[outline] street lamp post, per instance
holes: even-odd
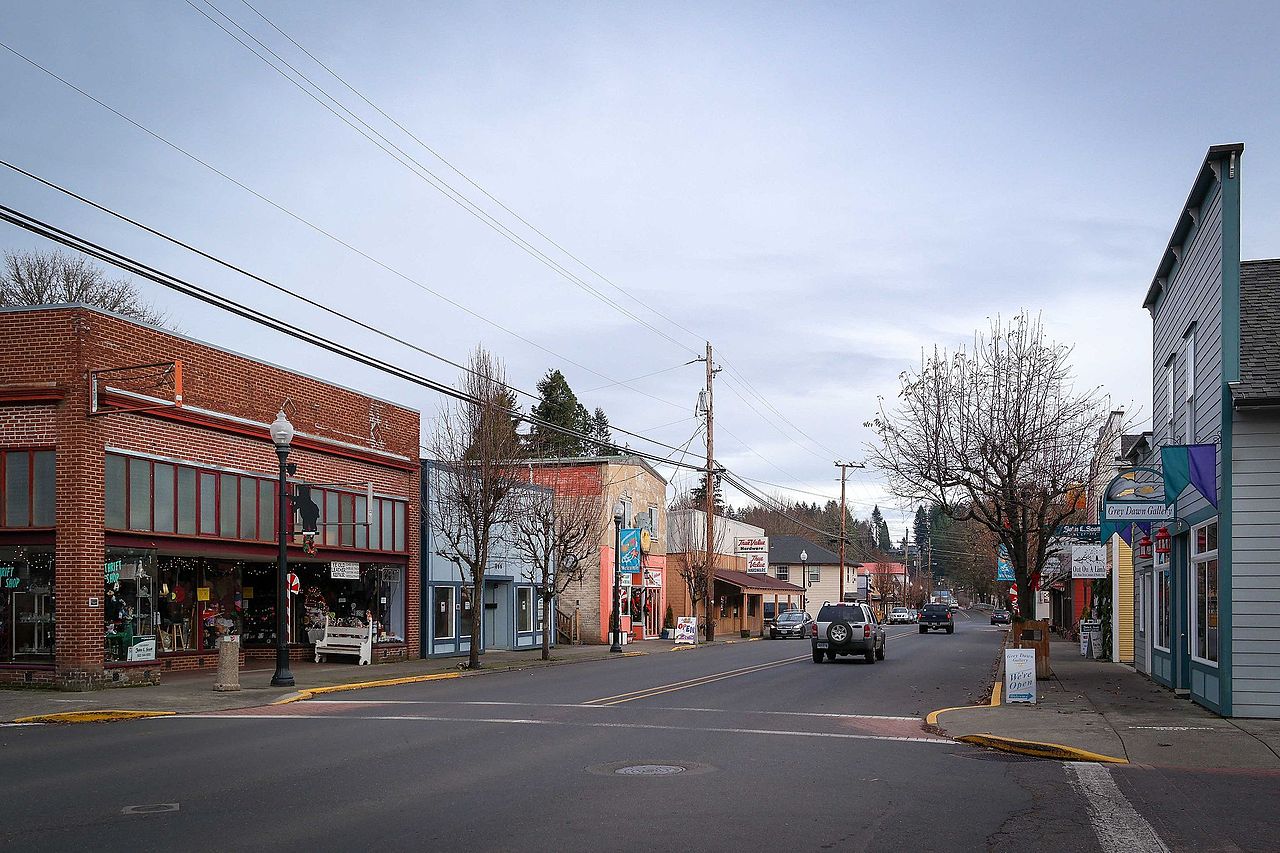
[[[807,611],[807,591],[810,585],[807,569],[807,550],[802,550],[800,554],[800,558],[802,565],[802,610]]]
[[[613,519],[615,526],[615,556],[613,578],[613,587],[611,625],[611,640],[610,653],[621,653],[619,600],[620,596],[620,534],[624,513],[624,508],[621,502],[615,503]]]
[[[277,644],[276,669],[271,681],[272,686],[292,687],[296,683],[290,669],[287,640],[288,625],[287,616],[289,591],[288,586],[287,542],[289,497],[287,491],[287,459],[294,434],[294,428],[282,410],[269,428],[279,461],[279,501],[277,525],[278,540],[277,593]]]

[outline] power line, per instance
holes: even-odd
[[[618,382],[611,377],[559,353],[473,310],[373,256],[247,185],[186,149],[113,107],[0,40],[0,46],[28,64],[111,113],[143,133],[237,187],[300,224],[332,241],[382,269],[468,315],[546,354],[570,364],[609,382]],[[686,407],[633,388],[637,393],[678,409]]]
[[[367,133],[340,114],[278,66],[205,12],[191,0],[184,0],[188,5],[306,94],[341,121],[467,212],[568,281],[629,318],[679,347],[687,349],[686,345],[654,326],[597,290],[489,214],[348,108],[272,49],[246,30],[209,0],[201,1],[319,93],[366,129]]]
[[[229,298],[159,270],[4,205],[0,204],[0,218],[18,227],[176,291],[274,330],[406,381],[464,402],[485,405],[489,402],[471,396],[457,389],[338,343],[298,326],[270,316]],[[536,425],[570,436],[599,443],[595,437],[545,421],[534,416],[508,411],[512,419]],[[700,466],[674,462],[655,454],[609,443],[615,450],[655,461],[701,470]],[[617,431],[678,453],[679,448],[619,428]]]

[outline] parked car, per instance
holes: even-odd
[[[1011,613],[1007,610],[1001,609],[997,609],[992,611],[990,618],[990,624],[994,625],[999,624],[1011,624]]]
[[[807,612],[799,610],[783,611],[777,618],[769,630],[770,639],[793,637],[802,639],[810,635],[814,620]]]
[[[892,607],[889,613],[888,620],[889,624],[897,624],[902,623],[909,624],[916,621],[916,616],[915,611],[903,606]]]
[[[920,613],[919,626],[919,633],[927,633],[932,630],[944,630],[949,634],[954,633],[954,625],[953,618],[950,608],[944,604],[926,604]]]
[[[857,602],[824,603],[811,629],[813,663],[820,663],[825,655],[827,660],[834,660],[837,655],[863,655],[869,664],[885,658],[885,632],[868,606]]]

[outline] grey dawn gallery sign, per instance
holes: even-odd
[[[1162,521],[1174,518],[1174,508],[1161,502],[1109,502],[1105,503],[1105,518],[1109,521]]]

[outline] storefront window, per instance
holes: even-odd
[[[533,588],[525,586],[517,587],[517,632],[530,632],[534,631],[533,602]]]
[[[405,631],[405,617],[404,566],[383,564],[327,563],[290,564],[292,569],[298,576],[303,590],[302,604],[295,612],[295,641],[316,642],[323,634],[326,624],[353,627],[363,627],[375,623],[374,641],[384,643],[404,643]]]
[[[440,586],[434,588],[434,601],[433,616],[434,620],[433,635],[434,639],[439,640],[452,639],[454,635],[453,627],[454,617],[453,595],[454,591],[453,587]]]
[[[1164,651],[1168,653],[1170,646],[1172,607],[1170,581],[1170,570],[1166,567],[1155,572],[1155,632],[1154,645]]]
[[[1192,581],[1194,591],[1193,656],[1203,662],[1216,664],[1218,660],[1218,580],[1217,521],[1212,521],[1195,529],[1193,536]]]
[[[156,557],[154,551],[142,549],[108,549],[105,555],[103,608],[105,656],[108,661],[154,660],[157,649],[156,638],[158,625],[156,579]]]
[[[37,661],[52,658],[55,634],[53,583],[54,575],[54,554],[52,548],[20,547],[0,547],[0,662]]]

